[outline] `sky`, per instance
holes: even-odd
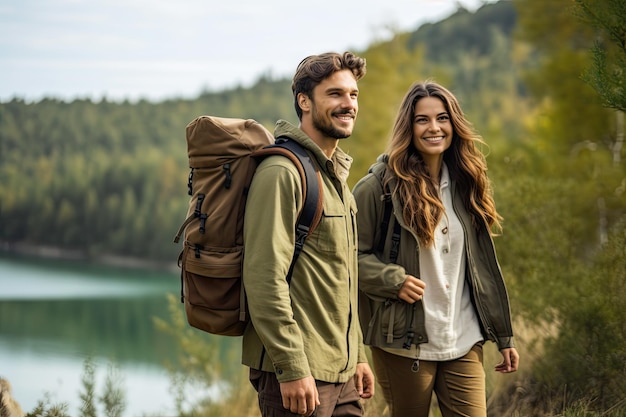
[[[472,11],[491,0],[225,0],[0,0],[0,103],[18,98],[30,101],[52,98],[70,101],[74,99],[145,100],[157,101],[173,98],[193,98],[204,91],[218,91],[239,86],[249,87],[262,76],[289,77],[304,56],[330,51],[364,50],[375,40],[389,39],[394,31],[415,30],[424,23],[440,21],[454,13],[460,6]]]

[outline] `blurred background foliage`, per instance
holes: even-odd
[[[626,69],[626,4],[621,0],[501,0],[470,12],[461,8],[447,19],[383,40],[375,41],[365,50],[355,52],[367,58],[368,74],[360,83],[360,113],[354,135],[340,145],[355,158],[349,181],[352,186],[384,150],[397,107],[411,83],[429,78],[442,83],[457,95],[469,119],[483,136],[498,209],[505,218],[503,235],[496,239],[500,261],[508,283],[522,357],[522,371],[490,384],[491,410],[530,410],[556,413],[582,400],[590,410],[626,409],[626,327],[623,314],[626,309],[626,173],[623,148]],[[172,99],[159,102],[76,99],[70,102],[49,98],[30,103],[18,98],[0,103],[0,244],[4,251],[53,247],[93,261],[108,255],[123,256],[174,268],[180,248],[171,241],[188,208],[185,125],[201,114],[257,119],[271,130],[277,118],[297,122],[291,97],[290,80],[261,75],[252,87],[204,92],[194,99]]]

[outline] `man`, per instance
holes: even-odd
[[[323,216],[315,231],[309,236],[293,270],[293,277],[289,285],[285,280],[294,251],[296,219],[303,205],[301,179],[294,164],[282,156],[269,156],[258,166],[246,203],[255,210],[246,210],[244,229],[245,254],[243,275],[251,321],[243,337],[243,364],[250,367],[250,379],[258,394],[260,410],[264,417],[275,416],[315,415],[319,417],[364,415],[359,398],[370,398],[374,392],[374,377],[366,359],[358,317],[356,206],[346,180],[352,159],[338,147],[339,140],[351,136],[358,110],[358,81],[366,72],[365,60],[349,52],[341,54],[328,53],[306,57],[299,65],[292,81],[295,108],[300,122],[298,128],[283,120],[276,122],[275,137],[286,136],[302,145],[318,164],[323,180]]]

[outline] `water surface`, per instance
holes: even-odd
[[[178,294],[180,282],[177,273],[116,269],[75,262],[30,259],[0,256],[0,375],[10,381],[14,396],[25,412],[31,411],[46,395],[55,403],[68,402],[70,415],[78,415],[85,359],[91,358],[96,364],[96,393],[100,395],[107,373],[112,372],[125,390],[127,405],[124,417],[151,415],[167,416],[175,414],[169,376],[164,366],[166,361],[174,361],[177,354],[174,341],[168,336],[156,330],[153,321],[156,316],[169,321],[167,294]],[[237,339],[219,341],[238,349]]]

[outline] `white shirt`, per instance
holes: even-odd
[[[402,356],[429,361],[441,361],[457,359],[467,354],[474,345],[483,340],[479,322],[470,298],[469,289],[465,281],[466,256],[463,228],[453,208],[451,191],[449,185],[450,181],[447,166],[443,162],[439,190],[445,212],[435,230],[434,244],[427,248],[419,247],[420,278],[427,284],[422,302],[424,306],[426,331],[429,341],[418,346],[412,344],[411,349],[383,348],[383,350]]]
[[[465,281],[466,257],[463,227],[453,209],[448,168],[444,163],[442,167],[439,190],[445,211],[435,230],[434,244],[426,248],[421,247],[419,253],[420,277],[426,284],[423,302],[425,313],[425,326],[429,341],[418,346],[418,356],[419,360],[442,361],[460,358],[469,352],[473,345],[483,340],[478,319],[470,298],[469,288]]]

